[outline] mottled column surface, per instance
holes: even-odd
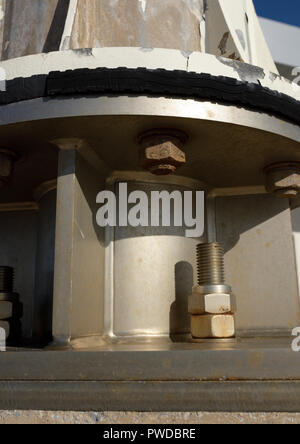
[[[69,48],[112,46],[131,46],[149,48],[161,47],[165,48],[180,49],[184,51],[200,51],[200,23],[202,12],[201,2],[193,0],[132,0],[128,1],[120,0],[79,0]]]
[[[276,74],[277,70],[266,43],[256,15],[252,0],[188,0],[21,0],[0,0],[0,61],[30,55],[58,51],[108,47],[136,47],[145,49],[160,48],[180,50],[186,55],[195,52],[202,52],[250,63],[270,70]]]
[[[0,0],[0,30],[1,60],[5,60],[18,57],[63,49],[73,49],[105,47],[123,47],[164,48],[177,49],[187,52],[201,50],[200,23],[203,19],[203,0],[71,0],[49,0],[45,1],[35,0]]]
[[[59,4],[64,3],[60,0],[49,0],[45,1],[35,0],[1,0],[0,5],[0,15],[1,19],[0,26],[0,34],[2,38],[2,43],[1,60],[5,60],[33,54],[42,53],[47,42],[50,37],[50,33],[54,18],[56,22],[56,40],[50,50],[54,51],[58,49],[60,43],[58,18],[56,12]],[[67,10],[66,5],[69,1],[65,1],[64,11]],[[63,30],[64,24],[64,19],[60,26]]]

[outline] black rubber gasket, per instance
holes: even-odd
[[[46,96],[47,82],[48,75],[37,75],[32,77],[24,78],[15,78],[11,80],[6,81],[6,90],[0,92],[0,105],[6,105],[12,103],[38,98]]]
[[[30,78],[19,78],[7,82],[6,92],[0,92],[0,104],[4,104],[41,97],[55,96],[99,94],[126,95],[145,95],[199,99],[239,106],[265,112],[300,125],[300,102],[289,96],[267,88],[258,83],[247,82],[220,76],[213,76],[209,74],[180,71],[169,71],[161,69],[151,70],[144,68],[133,69],[123,68],[112,69],[104,68],[84,69],[70,70],[63,72],[51,72],[47,75],[34,76]]]

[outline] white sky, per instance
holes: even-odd
[[[292,66],[300,66],[300,28],[271,20],[263,18],[259,18],[260,22],[272,55],[276,62]]]

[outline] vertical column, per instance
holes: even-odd
[[[104,231],[96,225],[96,195],[103,189],[105,181],[105,168],[95,153],[82,141],[69,139],[56,142],[60,149],[58,177],[55,256],[53,320],[53,346],[62,347],[70,347],[74,341],[86,338],[99,338],[103,333],[103,326],[104,270],[104,258],[105,248]]]
[[[36,345],[46,345],[51,341],[52,335],[53,288],[54,270],[55,223],[56,215],[56,199],[57,179],[46,182],[40,185],[35,192],[35,198],[39,205],[38,228],[37,258],[36,265],[35,295],[33,313],[33,340]]]
[[[74,247],[74,227],[75,205],[75,184],[76,178],[75,173],[76,151],[72,144],[60,143],[59,148],[60,148],[58,172],[57,193],[56,237],[55,244],[55,262],[54,285],[53,308],[53,333],[54,343],[64,345],[68,345],[71,339],[72,288],[73,259]]]

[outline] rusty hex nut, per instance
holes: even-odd
[[[193,288],[193,293],[189,296],[188,303],[188,310],[191,315],[216,314],[234,314],[236,311],[236,300],[234,295],[230,293],[215,293],[205,294],[201,291],[197,291],[197,288]]]
[[[198,339],[226,339],[231,338],[235,336],[235,322],[234,315],[230,314],[216,315],[209,314],[207,315],[191,315],[191,334],[193,338]]]
[[[290,162],[281,162],[269,165],[264,170],[266,178],[266,190],[279,198],[294,198],[299,195],[300,187],[300,162],[292,161]]]
[[[186,134],[179,130],[167,129],[155,129],[148,131],[141,134],[138,139],[141,146],[140,153],[140,163],[143,168],[156,175],[166,175],[174,173],[178,168],[186,163],[186,156],[183,150],[185,144],[188,138]]]

